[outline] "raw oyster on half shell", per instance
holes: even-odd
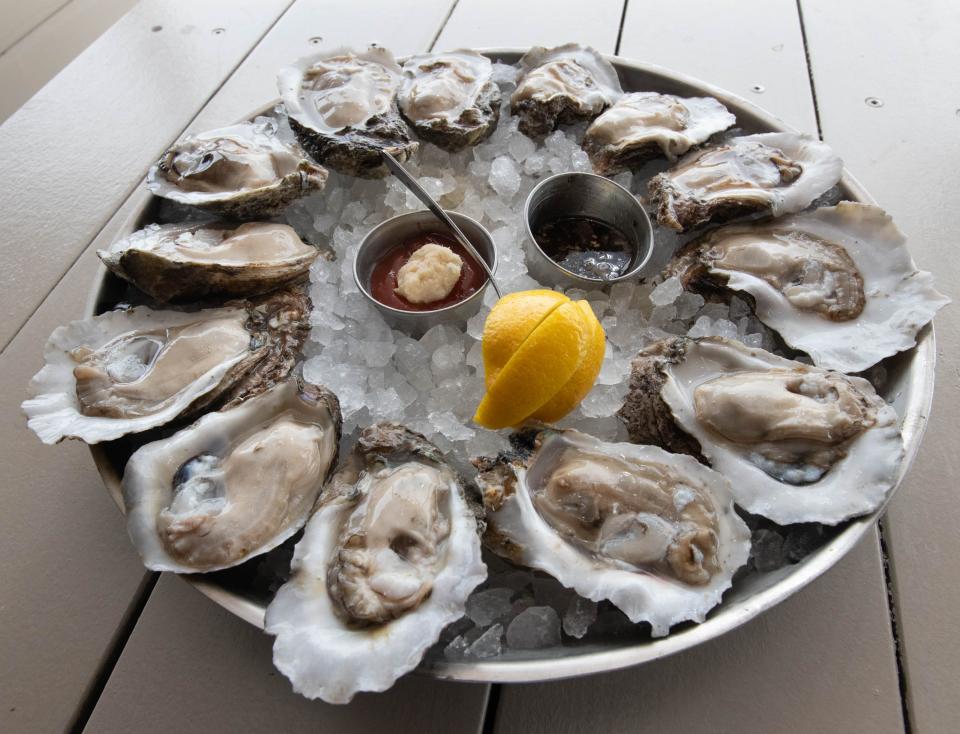
[[[123,473],[123,493],[129,535],[148,569],[181,573],[208,572],[234,566],[281,544],[303,526],[334,466],[340,437],[341,419],[338,399],[326,388],[307,383],[298,375],[235,407],[208,414],[172,436],[140,447],[131,457]]]
[[[257,123],[247,122],[186,137],[172,146],[148,172],[147,187],[156,195],[236,219],[266,218],[277,214],[293,201],[324,187],[328,171],[308,159],[298,147],[286,144],[277,137],[277,124],[271,120]]]
[[[266,611],[265,630],[275,636],[274,663],[301,695],[344,704],[360,691],[383,691],[399,677],[414,668],[445,626],[464,615],[466,598],[486,577],[486,566],[482,563],[476,515],[467,501],[460,480],[436,447],[421,435],[394,423],[379,423],[364,430],[345,466],[333,477],[294,552],[291,578],[279,591]]]
[[[781,524],[815,522],[831,525],[878,508],[897,481],[904,451],[896,414],[867,381],[787,359],[721,337],[677,338],[662,340],[641,351],[633,363],[629,394],[619,413],[633,442],[658,445],[703,457],[711,466],[730,480],[737,505]]]
[[[593,119],[623,94],[615,68],[593,48],[576,44],[568,44],[554,48],[534,47],[520,59],[521,73],[517,87],[511,96],[511,113],[519,117],[519,130],[531,138],[542,138],[560,125],[572,124],[579,121]]]
[[[238,226],[223,224],[183,224],[151,225],[113,243],[109,249],[96,253],[111,272],[127,280],[159,302],[179,300],[201,299],[210,295],[235,296],[257,295],[277,289],[305,276],[320,251],[302,242],[292,228],[285,224],[265,223],[246,223]]]
[[[842,161],[827,145],[808,135],[781,132],[759,134],[733,138],[724,143],[707,147],[688,154],[669,170],[654,177],[649,184],[651,199],[656,207],[658,224],[682,232],[709,223],[720,223],[749,215],[762,214],[777,216],[800,211],[837,183],[842,173]]]
[[[649,159],[662,155],[672,161],[695,146],[733,125],[737,119],[715,98],[685,98],[653,92],[627,93],[591,123],[584,136],[582,146],[589,156],[595,172],[605,176],[638,168]]]
[[[883,359],[915,345],[917,334],[949,300],[934,288],[932,274],[918,270],[907,249],[905,236],[881,208],[866,204],[843,202],[834,207],[826,207],[769,222],[722,227],[685,246],[668,266],[664,276],[678,278],[684,288],[710,297],[711,293],[736,291],[748,295],[758,319],[774,330],[793,348],[807,352],[816,365],[845,372],[861,372]]]
[[[418,145],[411,137],[410,129],[399,113],[397,94],[403,79],[400,68],[389,51],[379,46],[359,54],[346,49],[317,57],[304,58],[278,72],[278,88],[292,128],[301,144],[313,158],[339,172],[363,178],[382,178],[390,173],[382,161],[382,152],[386,151],[402,162],[408,159]]]
[[[492,80],[492,64],[488,58],[472,50],[459,50],[445,53],[435,53],[413,56],[403,65],[404,83],[399,94],[399,110],[421,138],[452,153],[477,144],[489,136],[496,127],[499,119],[501,98],[499,88]]]
[[[31,397],[21,405],[31,429],[47,444],[74,437],[92,444],[163,425],[179,417],[195,414],[215,402],[226,407],[258,394],[286,378],[299,357],[299,350],[309,330],[310,301],[301,287],[294,287],[254,301],[242,301],[220,308],[189,312],[151,309],[143,307],[112,311],[55,329],[44,350],[45,365],[30,382]]]
[[[513,562],[544,571],[589,600],[610,600],[634,622],[650,622],[654,636],[665,636],[672,625],[688,620],[703,621],[707,612],[719,603],[736,570],[748,560],[750,531],[734,511],[732,490],[724,477],[688,456],[669,453],[657,447],[605,442],[574,430],[547,430],[535,435],[532,446],[512,456],[476,460],[486,513],[485,542],[491,550]]]

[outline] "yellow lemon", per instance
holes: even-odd
[[[577,406],[590,391],[600,371],[605,353],[606,340],[604,330],[587,301],[579,301],[574,304],[582,309],[584,321],[589,325],[589,334],[586,340],[585,352],[578,367],[560,390],[546,403],[532,414],[532,418],[547,422],[556,422],[566,415]]]
[[[482,339],[482,350],[484,365],[486,388],[490,388],[497,376],[521,345],[546,318],[563,303],[569,302],[569,298],[563,294],[552,290],[531,290],[517,292],[506,295],[497,302],[486,319]]]
[[[581,365],[593,342],[594,336],[593,326],[581,306],[568,299],[551,310],[519,345],[490,383],[473,419],[486,428],[495,429],[518,425],[553,398],[568,382]]]

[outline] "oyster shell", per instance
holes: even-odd
[[[520,59],[521,73],[517,87],[511,96],[511,113],[519,117],[519,128],[526,136],[537,138],[545,136],[559,125],[592,119],[617,100],[622,93],[616,69],[593,48],[576,44],[568,44],[553,48],[534,47]]]
[[[604,442],[575,430],[547,431],[537,435],[530,455],[476,460],[487,519],[485,542],[493,551],[517,563],[545,571],[584,597],[597,601],[609,599],[634,622],[649,621],[654,637],[667,634],[671,626],[685,620],[703,621],[707,612],[719,603],[736,570],[748,560],[750,531],[734,510],[730,485],[723,477],[688,456],[667,453],[658,447]]]
[[[148,569],[180,573],[209,572],[234,566],[281,544],[304,525],[335,463],[342,422],[337,398],[325,387],[309,384],[298,377],[283,382],[233,408],[208,414],[171,437],[144,445],[131,456],[124,471],[123,492],[128,532]]]
[[[97,254],[110,271],[125,279],[158,301],[200,299],[210,295],[239,296],[257,295],[279,288],[305,275],[318,255],[318,249],[303,243],[290,226],[272,223],[246,223],[236,227],[224,224],[193,224],[151,225],[113,243],[108,250],[100,250]]]
[[[292,201],[324,187],[328,172],[306,158],[302,150],[278,140],[276,122],[270,121],[254,123],[247,122],[190,136],[174,144],[148,172],[147,187],[156,195],[232,218],[241,219],[267,218],[280,212]]]
[[[476,518],[465,498],[461,484],[436,447],[420,435],[396,424],[382,423],[363,430],[347,463],[332,479],[294,552],[291,579],[281,588],[266,611],[265,629],[275,636],[274,663],[300,694],[334,703],[347,703],[357,691],[380,691],[389,688],[397,678],[415,667],[445,626],[463,615],[468,594],[487,576],[482,562]]]
[[[479,143],[491,134],[497,125],[500,113],[500,89],[492,80],[492,64],[488,58],[472,50],[458,50],[453,52],[424,54],[411,57],[403,66],[405,80],[399,95],[399,108],[405,119],[412,125],[418,136],[450,152],[456,152]]]
[[[215,402],[226,407],[255,395],[287,377],[299,356],[299,349],[309,330],[310,301],[301,288],[293,288],[256,300],[193,312],[157,311],[144,307],[112,311],[55,329],[44,350],[45,365],[30,382],[31,397],[21,405],[31,429],[48,445],[70,437],[92,444],[163,425],[179,417],[194,414]]]
[[[828,146],[811,136],[792,133],[766,133],[733,138],[725,143],[704,148],[686,155],[671,169],[654,177],[649,184],[650,195],[657,208],[657,220],[662,225],[681,232],[708,223],[718,223],[753,214],[767,214],[778,216],[799,211],[838,182],[842,171],[842,161]]]
[[[738,505],[781,524],[816,522],[831,525],[878,508],[897,481],[904,452],[896,413],[865,380],[797,362],[720,337],[693,339],[681,337],[660,341],[643,350],[634,361],[628,397],[618,416],[625,422],[631,440],[702,455],[712,467],[729,479]]]
[[[595,171],[602,175],[611,175],[639,167],[649,159],[662,155],[672,161],[693,147],[733,125],[737,119],[715,98],[686,98],[652,92],[637,92],[623,95],[615,104],[600,115],[587,129],[581,146],[589,156]]]
[[[861,372],[883,359],[915,345],[917,334],[949,300],[934,288],[932,274],[918,270],[907,250],[905,236],[881,208],[871,205],[843,201],[834,207],[826,207],[769,222],[724,227],[686,245],[669,265],[664,275],[678,277],[686,289],[704,293],[737,291],[749,295],[758,318],[781,335],[789,346],[808,353],[816,365],[845,372]]]
[[[384,48],[371,47],[366,53],[357,54],[348,50],[335,51],[327,55],[302,59],[278,72],[278,88],[292,128],[301,144],[313,158],[339,172],[363,178],[382,178],[390,173],[382,161],[382,151],[388,151],[402,163],[419,147],[411,138],[410,130],[399,114],[396,97],[402,81],[401,71],[392,54]]]

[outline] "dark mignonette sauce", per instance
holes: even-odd
[[[372,295],[378,302],[393,308],[406,311],[428,311],[442,308],[462,301],[480,289],[487,280],[487,276],[481,265],[476,262],[463,246],[445,234],[432,232],[422,234],[402,242],[390,249],[372,270],[370,286]],[[416,250],[429,243],[439,244],[450,249],[461,258],[462,264],[460,276],[452,291],[444,298],[436,301],[419,304],[409,302],[396,292],[398,284],[397,273]]]
[[[619,229],[603,221],[583,216],[570,216],[538,222],[532,233],[542,251],[551,259],[565,269],[581,277],[598,280],[612,280],[627,272],[631,265],[633,249],[627,236]]]

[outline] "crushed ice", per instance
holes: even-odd
[[[362,180],[331,173],[324,191],[293,204],[284,218],[307,241],[323,248],[331,257],[318,259],[311,268],[312,334],[306,349],[305,378],[325,384],[338,395],[343,413],[344,450],[351,445],[359,428],[381,420],[399,421],[433,440],[462,472],[471,473],[468,457],[494,454],[507,447],[507,431],[493,432],[477,426],[470,421],[484,387],[480,342],[484,321],[496,297],[488,290],[483,308],[463,326],[437,325],[417,340],[388,326],[357,289],[352,267],[361,238],[374,226],[395,215],[423,207],[396,179]],[[498,249],[498,281],[506,293],[542,287],[529,274],[524,260],[522,210],[527,195],[541,178],[564,171],[591,171],[589,160],[579,146],[585,125],[559,129],[538,144],[520,133],[508,105],[516,74],[514,67],[495,64],[495,77],[502,89],[504,102],[499,127],[485,143],[453,155],[426,143],[407,166],[425,188],[446,207],[478,220],[491,232]],[[735,297],[729,306],[704,302],[701,296],[685,292],[675,277],[653,287],[649,284],[617,283],[608,292],[567,289],[566,294],[573,300],[587,299],[607,333],[607,352],[595,387],[560,426],[581,429],[605,440],[626,440],[625,429],[614,415],[626,393],[631,358],[645,345],[670,335],[719,335],[737,338],[750,345],[773,348],[772,334],[753,317],[746,303]],[[450,659],[494,657],[505,647],[530,649],[560,644],[561,631],[569,638],[582,638],[590,630],[608,631],[630,629],[619,612],[578,597],[558,583],[502,564],[484,587],[469,599],[466,617],[445,632],[441,654]],[[682,240],[674,233],[657,227],[650,273],[662,267]],[[622,173],[612,179],[637,194],[643,194],[647,179],[667,164],[659,161],[634,174]],[[293,138],[279,110],[281,137]],[[764,556],[760,565],[767,568],[772,562]]]

